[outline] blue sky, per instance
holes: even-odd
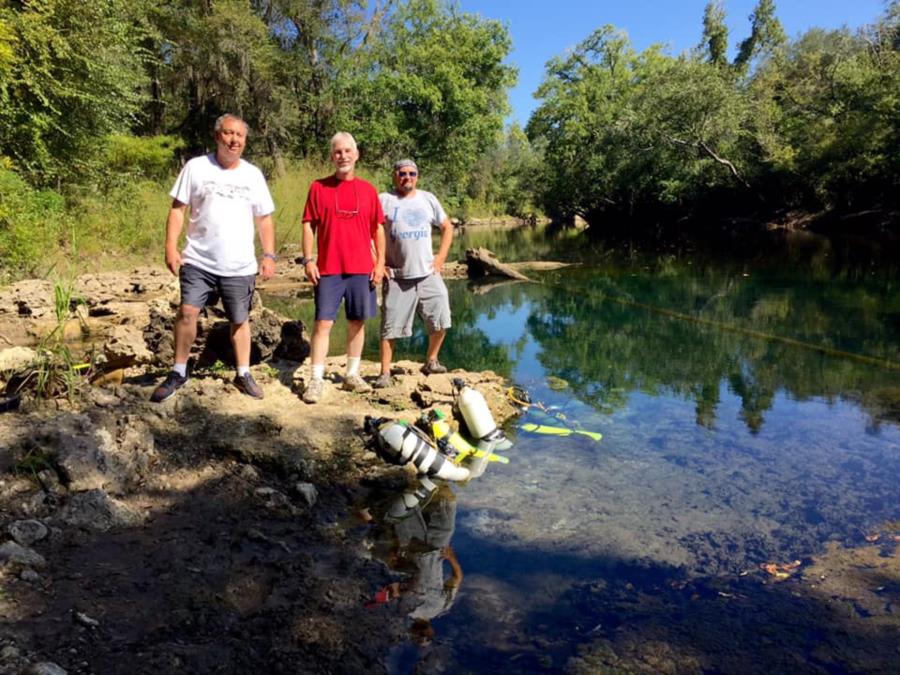
[[[556,0],[549,2],[525,0],[458,0],[462,10],[500,21],[508,27],[513,43],[513,51],[507,62],[519,68],[518,84],[510,93],[510,102],[513,109],[511,120],[524,125],[536,104],[532,95],[542,80],[546,61],[577,45],[595,29],[608,23],[626,31],[637,49],[642,50],[654,43],[666,43],[672,53],[679,53],[699,43],[706,0]],[[835,28],[845,25],[855,28],[872,22],[883,14],[886,4],[883,0],[776,0],[777,14],[789,36],[795,37],[812,27]],[[749,34],[749,19],[757,0],[724,0],[732,47]]]

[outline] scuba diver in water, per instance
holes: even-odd
[[[411,621],[409,630],[412,642],[421,647],[430,645],[434,638],[433,620],[449,611],[455,600],[463,578],[463,571],[450,542],[455,531],[457,509],[456,496],[448,484],[436,485],[424,476],[415,488],[405,492],[393,501],[384,517],[385,535],[390,541],[386,561],[391,570],[408,575],[403,581],[395,582],[379,590],[370,606],[396,600],[397,606]]]

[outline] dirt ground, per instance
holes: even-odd
[[[498,420],[508,416],[500,378],[490,373],[419,374],[417,362],[396,363],[394,388],[359,395],[340,390],[344,358],[329,359],[327,396],[315,407],[301,402],[306,369],[298,362],[272,357],[252,370],[267,394],[263,402],[240,395],[231,383],[232,371],[198,370],[172,400],[153,405],[147,398],[167,368],[150,354],[101,385],[83,383],[73,401],[23,398],[18,409],[0,415],[0,673],[336,672],[380,672],[389,647],[408,638],[403,617],[366,608],[377,588],[397,579],[369,550],[369,527],[355,516],[371,490],[401,490],[414,479],[412,469],[388,465],[366,446],[362,431],[365,415],[414,420],[424,408],[437,407],[449,413],[453,398],[452,377],[462,377],[494,399]],[[158,270],[142,270],[123,275],[108,274],[77,281],[88,310],[75,327],[88,325],[98,343],[121,326],[133,326],[146,335],[153,303],[172,299],[173,281]],[[0,348],[31,344],[52,325],[52,286],[37,280],[5,291],[0,298]],[[361,374],[374,379],[378,365],[364,362]]]

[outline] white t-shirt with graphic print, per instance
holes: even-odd
[[[214,152],[188,161],[179,175],[170,193],[172,198],[190,206],[190,216],[187,227],[187,244],[182,254],[183,262],[220,276],[249,276],[257,273],[258,269],[254,246],[255,218],[274,213],[274,205],[263,174],[256,166],[242,159],[234,169],[224,169],[217,163]]]
[[[437,198],[432,193],[417,189],[415,195],[401,199],[393,192],[386,192],[379,195],[385,217],[386,251],[386,267],[390,268],[392,276],[396,278],[408,279],[425,277],[433,273],[432,226],[439,226],[447,217]]]

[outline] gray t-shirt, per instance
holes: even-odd
[[[386,220],[385,229],[387,243],[386,250],[386,265],[390,270],[393,277],[407,279],[424,277],[433,273],[432,226],[438,226],[446,220],[447,216],[436,197],[432,193],[417,189],[415,195],[401,199],[393,192],[380,193],[379,197]]]

